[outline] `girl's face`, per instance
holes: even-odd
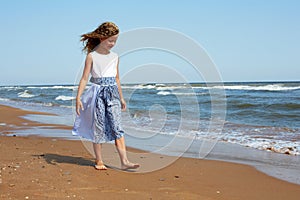
[[[115,36],[112,36],[106,39],[102,40],[100,44],[102,48],[107,49],[105,50],[109,50],[114,47],[118,38],[118,35],[113,35]]]

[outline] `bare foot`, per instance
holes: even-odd
[[[140,164],[136,163],[131,163],[129,162],[125,164],[122,164],[121,169],[123,170],[136,169],[140,167]]]
[[[96,161],[95,163],[95,167],[94,165],[95,169],[100,170],[107,170],[107,167],[104,165],[102,161]]]

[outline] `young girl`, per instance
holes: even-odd
[[[139,164],[135,164],[128,161],[124,137],[124,132],[121,127],[121,109],[126,110],[126,104],[123,98],[119,76],[118,63],[119,65],[119,59],[117,54],[111,51],[117,41],[119,30],[117,26],[111,22],[105,22],[92,32],[82,35],[81,41],[86,42],[83,50],[87,52],[84,70],[79,85],[76,100],[76,110],[77,114],[73,129],[73,133],[93,142],[93,147],[96,157],[95,168],[99,170],[106,170],[107,168],[103,162],[101,154],[101,144],[107,142],[114,140],[121,160],[121,169],[135,169],[139,167]],[[91,74],[90,82],[92,83],[91,87],[83,94],[90,74]]]

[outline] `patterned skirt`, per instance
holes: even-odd
[[[94,143],[104,143],[112,141],[120,138],[125,134],[121,127],[121,107],[120,98],[116,81],[115,77],[111,77],[93,78],[92,76],[91,80],[92,84],[88,90],[82,95],[81,99],[83,106],[83,110],[80,111],[80,115],[76,116],[72,132],[73,135],[78,135],[83,139],[91,141]]]

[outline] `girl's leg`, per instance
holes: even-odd
[[[105,170],[107,169],[105,165],[103,163],[101,149],[102,151],[102,146],[101,144],[93,143],[93,147],[96,158],[95,164],[95,168],[99,170]]]
[[[124,170],[131,169],[135,169],[139,167],[140,165],[136,163],[133,163],[129,162],[129,161],[127,157],[125,141],[124,137],[122,137],[120,138],[115,140],[115,144],[119,154],[121,162],[121,168]]]

